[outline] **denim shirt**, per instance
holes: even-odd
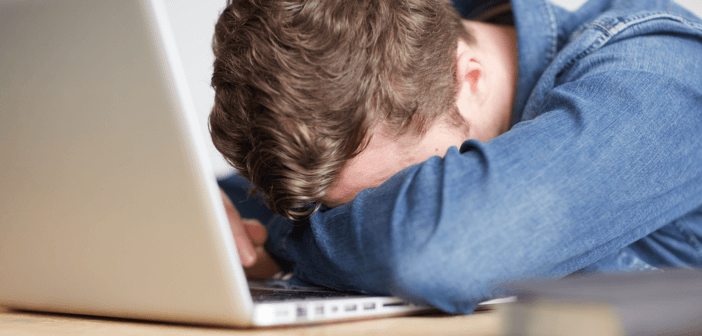
[[[379,187],[362,191],[352,202],[333,209],[323,208],[305,222],[291,223],[277,216],[268,217],[269,249],[299,280],[335,288],[398,296],[415,303],[431,305],[448,312],[470,313],[479,301],[502,294],[500,283],[536,277],[562,277],[575,272],[610,272],[675,266],[702,267],[702,70],[702,20],[669,0],[591,0],[572,13],[545,0],[512,0],[512,5],[518,38],[519,73],[511,130],[485,144],[472,139],[449,149],[444,158],[436,156],[396,174]]]

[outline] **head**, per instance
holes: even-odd
[[[215,59],[212,84],[215,89],[215,104],[209,119],[213,143],[229,162],[263,194],[269,207],[276,213],[293,218],[310,214],[322,200],[333,204],[349,200],[347,191],[340,198],[333,195],[344,175],[348,175],[354,159],[371,143],[385,140],[396,145],[422,138],[437,124],[459,125],[463,123],[455,103],[458,89],[456,77],[457,56],[456,46],[459,39],[471,44],[472,40],[448,0],[231,0],[217,22],[213,47]]]

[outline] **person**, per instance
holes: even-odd
[[[214,144],[241,174],[219,182],[241,259],[250,276],[267,277],[281,269],[294,274],[293,280],[340,289],[395,296],[451,312],[470,313],[480,301],[500,295],[506,282],[537,277],[561,277],[580,272],[623,272],[670,267],[702,267],[702,27],[702,21],[684,8],[668,0],[591,0],[572,12],[544,0],[480,1],[449,2],[440,0],[268,1],[230,1],[216,25],[213,47],[216,57],[212,82],[217,97],[209,120]],[[264,200],[270,210],[245,196],[247,185]],[[494,23],[459,19],[458,11],[465,17],[492,18]]]

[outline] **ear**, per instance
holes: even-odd
[[[463,40],[458,40],[456,76],[457,79],[458,99],[468,99],[473,104],[480,104],[487,96],[485,78],[485,68],[475,52]]]

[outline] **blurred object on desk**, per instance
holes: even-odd
[[[516,303],[497,307],[504,328],[503,333],[507,335],[537,335],[541,336],[558,335],[595,335],[599,336],[618,335],[702,335],[702,272],[686,269],[669,269],[664,271],[646,272],[627,274],[603,274],[569,277],[559,280],[521,283],[511,286],[518,298]]]

